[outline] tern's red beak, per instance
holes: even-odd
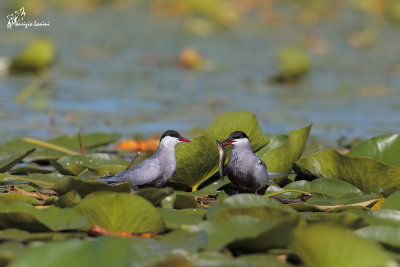
[[[184,138],[179,138],[179,141],[190,143],[192,142],[188,139]]]
[[[226,146],[230,145],[236,141],[227,139],[222,141],[221,140],[221,144],[224,146]]]

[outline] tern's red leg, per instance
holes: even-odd
[[[236,192],[236,195],[238,195],[238,189]]]
[[[255,192],[255,195],[258,195],[257,189]]]

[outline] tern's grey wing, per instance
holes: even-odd
[[[155,157],[144,161],[139,164],[133,169],[132,169],[130,174],[129,175],[130,182],[132,187],[138,186],[151,183],[155,180],[162,176],[162,171],[160,167],[159,158]]]

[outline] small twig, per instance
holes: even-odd
[[[77,134],[78,136],[79,144],[82,156],[86,156],[86,153],[82,144],[81,136],[79,132]]]
[[[25,137],[21,139],[23,140],[23,141],[37,145],[62,152],[66,154],[73,155],[80,155],[76,152],[71,150],[57,145],[42,141],[32,138]]]
[[[129,170],[132,166],[134,162],[141,153],[139,150],[128,165],[125,170]]]

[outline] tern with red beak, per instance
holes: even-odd
[[[249,190],[257,194],[257,191],[263,188],[267,182],[273,183],[267,171],[267,167],[264,161],[257,156],[252,150],[250,141],[247,135],[241,131],[237,131],[230,134],[229,138],[221,142],[222,146],[232,145],[232,149],[230,157],[224,169],[233,186],[237,190],[235,194],[238,194],[238,190],[241,189]],[[285,175],[284,173],[277,176]],[[275,172],[272,176],[276,176]]]
[[[112,185],[117,185],[122,183],[129,179],[131,186],[134,191],[142,188],[151,187],[155,187],[162,188],[174,174],[176,171],[175,147],[178,143],[185,142],[191,143],[191,141],[183,137],[176,131],[172,130],[168,130],[160,137],[160,143],[156,152],[149,158],[135,166],[133,169],[118,173],[113,176],[103,177],[92,179],[106,182]]]

